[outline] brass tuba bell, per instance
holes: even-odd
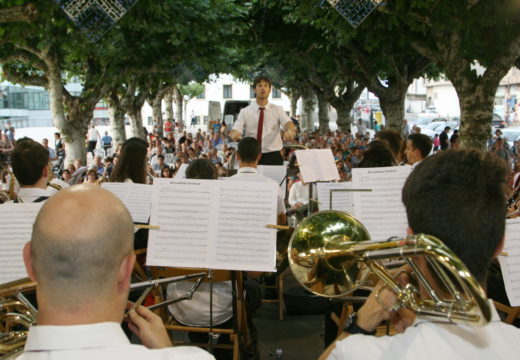
[[[484,291],[459,258],[438,239],[432,236],[421,234],[400,238],[393,238],[384,242],[372,242],[366,228],[356,219],[350,215],[339,211],[323,211],[314,214],[303,220],[294,231],[290,241],[288,250],[290,267],[297,281],[306,289],[318,295],[329,297],[342,297],[352,293],[356,289],[376,285],[368,280],[371,273],[384,282],[386,288],[394,292],[398,299],[398,307],[409,308],[418,314],[431,320],[464,323],[478,326],[485,325],[491,319],[491,311]],[[402,287],[389,271],[389,265],[396,262],[405,263],[411,268],[413,277],[419,286],[409,283]],[[426,269],[417,265],[418,261],[425,261]]]

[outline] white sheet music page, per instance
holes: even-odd
[[[511,306],[520,306],[520,218],[506,220],[506,233],[505,238],[504,251],[508,255],[498,257],[502,272],[506,292]]]
[[[383,241],[392,236],[406,236],[406,231],[408,226],[407,221],[406,211],[401,199],[401,195],[402,189],[407,178],[411,171],[411,167],[407,166],[395,166],[391,167],[371,168],[354,168],[352,171],[352,185],[354,189],[370,189],[373,191],[367,192],[354,192],[354,207],[355,217],[362,222],[367,229],[373,241]]]
[[[27,276],[23,260],[23,248],[26,242],[30,241],[34,222],[43,202],[37,203],[27,203],[17,204],[7,203],[0,206],[1,229],[0,234],[0,284],[20,279]]]
[[[339,180],[339,176],[331,149],[312,149],[310,150],[296,150],[295,152],[304,182],[328,181],[335,180]]]
[[[279,166],[275,165],[258,165],[257,168],[257,173],[270,178],[277,182],[277,184],[281,184],[285,177],[287,173],[286,166],[284,165]]]
[[[276,224],[277,185],[273,183],[267,184],[256,182],[202,180],[189,180],[155,179],[150,224],[160,226],[160,230],[150,230],[146,265],[157,266],[184,267],[197,267],[217,269],[261,271],[273,271],[275,267],[276,241],[276,230],[266,228],[266,224]]]
[[[319,182],[317,185],[317,196],[319,204],[319,210],[331,210],[330,204],[331,192],[332,192],[332,210],[337,210],[346,212],[354,216],[354,197],[352,191],[340,191],[342,190],[352,190],[352,182],[328,183]],[[339,191],[334,191],[331,190],[339,190]]]
[[[153,190],[152,185],[132,183],[120,183],[104,182],[100,185],[105,189],[108,190],[115,194],[125,205],[129,211],[132,217],[134,223],[148,223],[151,209],[152,191]]]
[[[276,224],[277,218],[277,197],[278,187],[273,183],[269,183],[245,181],[220,182],[217,200],[218,204],[217,219],[217,232],[215,238],[215,268],[238,270],[261,271],[271,272],[276,270],[276,230],[265,228],[269,224]]]
[[[175,176],[176,179],[185,179],[186,177],[186,169],[188,168],[188,164],[181,164],[181,165]]]

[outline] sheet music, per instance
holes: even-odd
[[[502,272],[506,292],[511,306],[520,306],[520,218],[506,220],[506,231],[504,249],[508,256],[500,256],[498,257]]]
[[[327,210],[331,209],[330,204],[330,198],[331,190],[352,190],[352,182],[328,183],[319,182],[317,185],[317,196],[319,204],[319,210]],[[353,192],[349,191],[335,191],[331,193],[333,198],[332,205],[333,205],[332,210],[337,210],[346,212],[354,216],[354,199]]]
[[[131,215],[134,223],[148,223],[150,215],[152,194],[153,189],[151,185],[144,184],[130,183],[103,182],[101,186],[105,189],[113,193],[125,204]]]
[[[255,271],[275,271],[276,230],[266,228],[266,224],[276,224],[277,186],[273,183],[239,181],[187,180],[183,181],[159,178],[153,184],[152,208],[150,223],[160,226],[160,230],[150,230],[146,264],[152,266],[197,267],[217,269]]]
[[[181,164],[181,165],[175,176],[176,179],[185,179],[186,177],[186,170],[188,166],[188,164]]]
[[[258,165],[257,168],[257,173],[270,178],[274,180],[277,184],[281,184],[285,177],[287,173],[287,170],[285,165],[278,166],[274,165]]]
[[[304,181],[308,183],[310,182],[323,181],[339,180],[339,176],[331,149],[314,149],[310,150],[296,150],[295,152],[299,165],[300,170]]]
[[[370,189],[373,191],[367,192],[354,192],[354,209],[355,217],[362,222],[367,229],[373,241],[383,241],[392,236],[406,236],[406,231],[408,226],[407,221],[406,211],[401,199],[401,193],[405,182],[412,169],[408,166],[394,166],[392,167],[370,168],[354,168],[352,171],[352,185],[354,189]]]
[[[23,248],[26,242],[30,241],[34,222],[43,202],[38,203],[31,203],[15,204],[7,203],[0,206],[1,231],[0,232],[0,284],[20,279],[27,276],[23,260]]]

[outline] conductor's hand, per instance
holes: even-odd
[[[286,142],[290,142],[294,140],[295,136],[295,132],[293,130],[287,129],[283,134],[283,140]]]
[[[129,327],[132,332],[141,339],[143,345],[151,349],[158,349],[172,346],[172,344],[161,318],[150,310],[142,306],[138,306],[135,310],[129,310],[128,315]]]
[[[241,135],[239,131],[235,130],[230,130],[229,135],[230,138],[234,141],[239,141],[241,137]]]

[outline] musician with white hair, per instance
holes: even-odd
[[[129,327],[141,340],[144,346],[131,345],[121,328],[128,297],[131,275],[135,259],[132,245],[134,228],[129,212],[119,199],[110,192],[92,185],[76,185],[60,192],[45,202],[34,223],[31,241],[25,245],[23,255],[28,275],[37,283],[38,317],[37,325],[30,328],[24,352],[19,359],[127,359],[215,359],[210,354],[196,347],[173,347],[161,318],[142,306],[128,312]]]
[[[425,233],[441,239],[460,259],[479,283],[485,288],[487,273],[491,260],[499,254],[503,247],[506,212],[504,191],[507,171],[505,165],[495,155],[474,150],[448,150],[427,158],[417,165],[405,183],[401,197],[406,208],[410,233]],[[343,334],[322,355],[320,359],[481,359],[514,359],[520,354],[520,330],[501,322],[491,300],[489,304],[492,313],[490,322],[482,327],[462,325],[447,321],[432,322],[405,309],[394,311],[389,310],[397,301],[396,297],[389,289],[382,289],[379,300],[374,290],[362,307],[351,317]],[[400,335],[377,337],[373,336],[377,327],[383,320],[391,320]],[[436,277],[424,259],[417,259],[417,266],[427,276],[437,293],[442,293],[435,281]],[[441,198],[443,206],[433,206]],[[409,280],[405,276],[399,280],[405,283]],[[426,290],[420,287],[423,297]]]

